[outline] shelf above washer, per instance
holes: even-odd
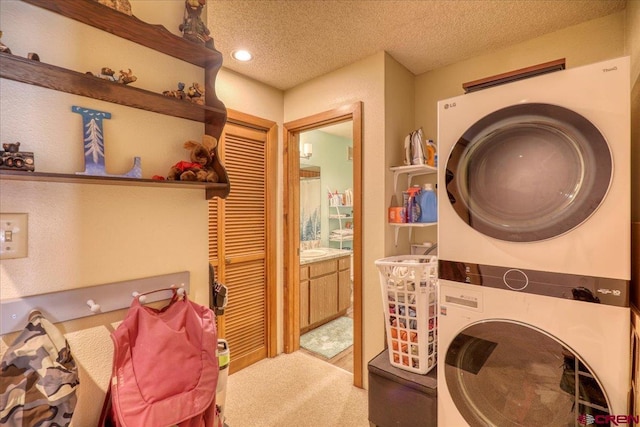
[[[398,235],[401,228],[409,228],[409,240],[411,239],[412,233],[413,228],[422,228],[429,227],[437,225],[437,222],[432,222],[428,223],[387,223],[394,227],[395,237],[395,245],[397,246]]]
[[[408,175],[408,187],[412,186],[411,185],[412,177],[423,175],[437,173],[437,167],[426,165],[409,165],[407,166],[401,166],[391,167],[390,169],[394,174],[394,194],[397,190],[397,180],[399,175],[406,174]]]

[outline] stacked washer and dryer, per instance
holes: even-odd
[[[443,427],[478,426],[575,426],[615,424],[616,416],[628,416],[628,396],[630,389],[630,121],[629,58],[624,57],[529,78],[438,102],[438,145],[441,164],[438,171],[440,312],[438,322],[438,425]]]

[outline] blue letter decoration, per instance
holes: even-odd
[[[102,123],[104,119],[111,119],[111,113],[75,106],[72,106],[72,112],[81,114],[83,119],[83,138],[85,162],[85,172],[75,172],[81,175],[114,176],[133,178],[142,178],[140,157],[134,157],[134,165],[130,171],[122,175],[107,174],[105,167],[104,139]]]

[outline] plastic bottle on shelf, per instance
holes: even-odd
[[[406,190],[409,194],[408,199],[408,203],[406,208],[407,222],[410,223],[414,223],[419,222],[420,217],[421,213],[420,210],[421,208],[418,202],[418,198],[421,191],[422,191],[419,185],[415,185]]]
[[[435,191],[432,184],[428,183],[424,185],[422,190],[418,196],[418,203],[420,207],[420,213],[419,222],[426,223],[437,222],[437,199]]]
[[[426,164],[430,166],[436,166],[437,148],[433,140],[428,140],[426,144]]]

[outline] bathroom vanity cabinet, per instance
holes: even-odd
[[[346,314],[351,302],[350,254],[336,258],[307,263],[300,266],[300,331],[304,333],[340,316]]]

